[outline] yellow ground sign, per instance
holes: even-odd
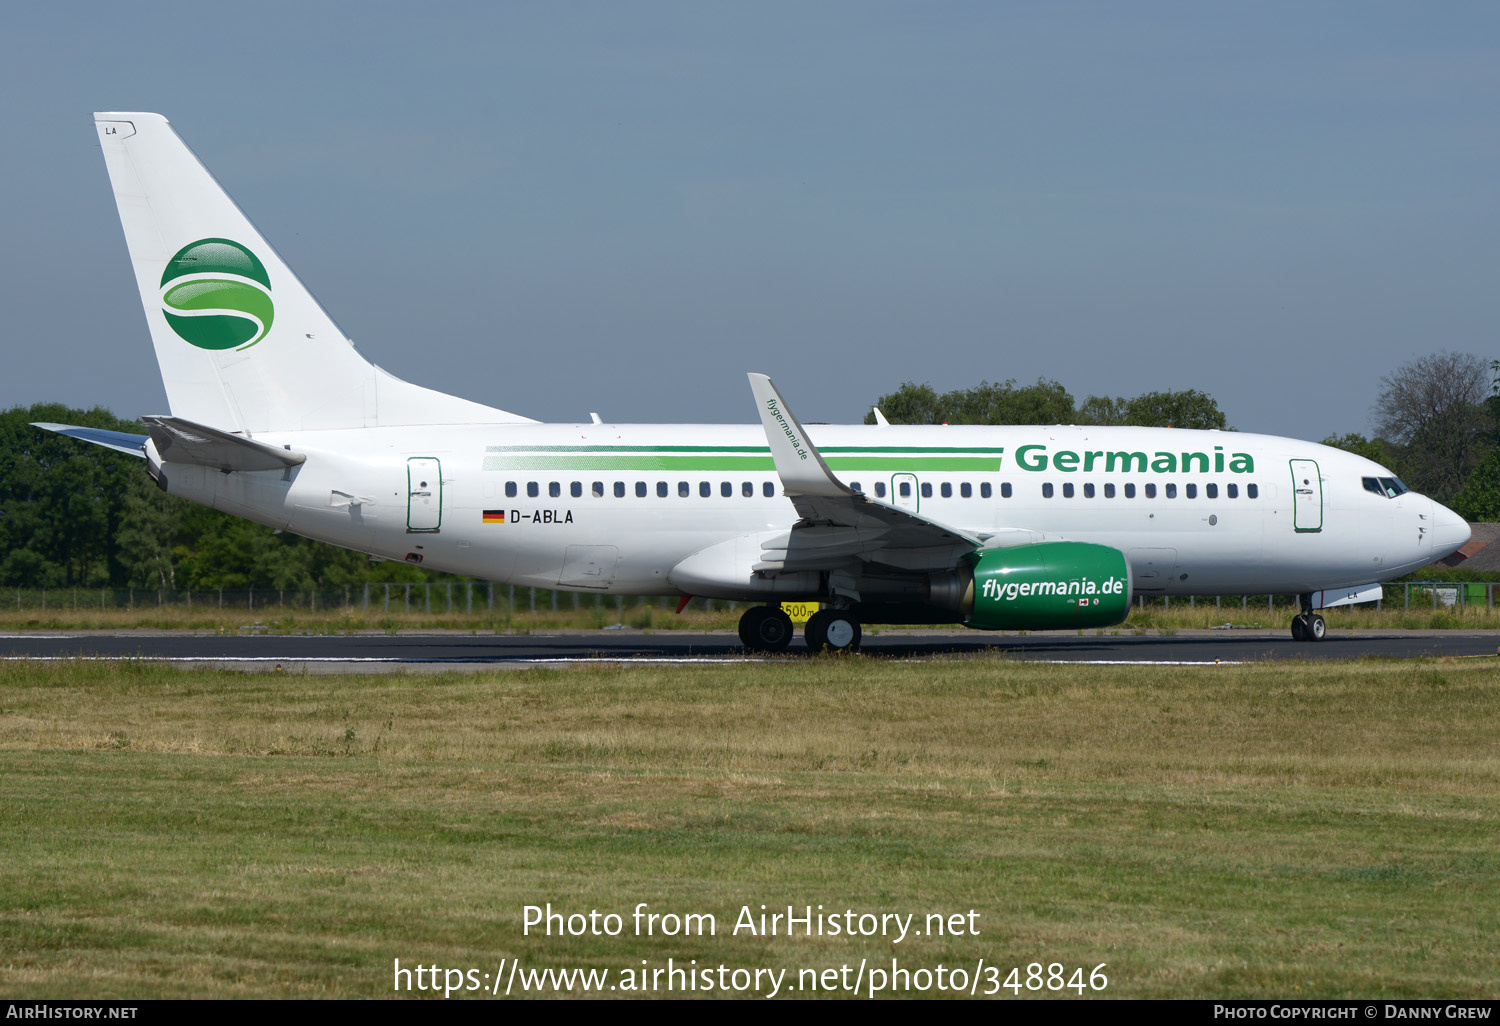
[[[804,623],[820,608],[820,604],[815,602],[783,602],[780,607],[794,623]]]

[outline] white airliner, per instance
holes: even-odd
[[[767,376],[749,374],[758,426],[547,424],[401,381],[365,360],[159,114],[98,113],[95,120],[172,414],[145,418],[149,437],[58,425],[42,426],[141,457],[162,490],[239,516],[366,553],[499,582],[593,592],[735,599],[754,603],[741,619],[740,636],[751,650],[782,650],[794,633],[781,601],[814,600],[824,605],[804,629],[810,648],[854,649],[864,623],[961,623],[978,629],[1074,629],[1119,623],[1135,595],[1299,594],[1293,637],[1319,641],[1327,628],[1315,609],[1379,598],[1379,584],[1451,553],[1470,538],[1464,520],[1367,459],[1322,445],[1266,435],[1150,428],[849,425],[803,427]]]

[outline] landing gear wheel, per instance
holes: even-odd
[[[753,606],[742,615],[739,624],[739,635],[742,642],[749,650],[760,652],[778,652],[787,648],[794,633],[790,618],[779,607]]]
[[[1291,626],[1292,638],[1297,641],[1321,642],[1326,636],[1327,627],[1324,618],[1315,612],[1312,592],[1299,595],[1300,612],[1294,619]]]
[[[804,626],[804,638],[808,648],[811,652],[818,653],[823,651],[827,642],[825,621],[826,617],[826,611],[820,610],[811,615]]]
[[[809,649],[815,652],[827,650],[836,652],[857,650],[862,637],[862,631],[858,620],[844,611],[836,610],[819,610],[808,620],[804,635]]]

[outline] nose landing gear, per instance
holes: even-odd
[[[1291,623],[1291,635],[1294,640],[1320,642],[1326,637],[1327,628],[1324,618],[1312,610],[1312,594],[1301,594],[1299,598],[1301,610]]]

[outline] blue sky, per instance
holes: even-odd
[[[1380,377],[1425,352],[1454,350],[1496,359],[1500,301],[1500,8],[1492,4],[660,3],[511,4],[53,4],[8,11],[0,42],[0,87],[7,98],[0,266],[9,342],[0,405],[52,400],[139,416],[166,408],[89,114],[95,110],[156,110],[166,115],[367,356],[402,377],[544,420],[752,421],[746,370],[770,373],[804,421],[858,421],[872,400],[908,379],[946,390],[984,380],[1056,378],[1078,397],[1196,387],[1215,396],[1236,428],[1309,437],[1368,430]]]

